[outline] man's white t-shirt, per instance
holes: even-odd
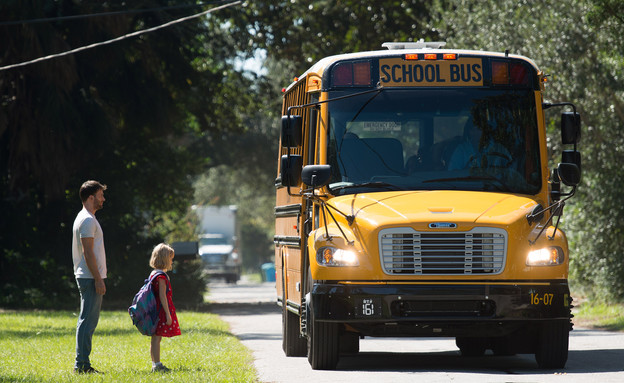
[[[80,238],[94,238],[94,252],[97,263],[99,273],[102,278],[106,278],[107,274],[105,249],[102,229],[96,218],[84,208],[78,214],[73,225],[73,239],[72,252],[74,268],[74,273],[76,278],[85,278],[92,279],[94,278],[87,266],[84,254],[84,250]]]

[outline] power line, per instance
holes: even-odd
[[[68,21],[96,17],[109,16],[133,14],[157,12],[162,11],[202,7],[208,5],[212,5],[227,2],[222,0],[220,1],[216,1],[193,4],[188,4],[155,8],[129,10],[104,12],[92,14],[84,14],[80,15],[64,16],[45,18],[41,18],[25,20],[7,21],[0,22],[0,26],[6,26],[52,22],[59,21]]]
[[[0,67],[0,71],[3,71],[36,63],[73,54],[79,52],[124,40],[133,37],[152,32],[169,27],[173,25],[204,16],[210,13],[236,5],[240,5],[242,1],[234,1],[236,2],[229,3],[192,15],[178,19],[150,28],[134,32],[109,40],[84,46],[63,52],[42,57],[28,61]]]

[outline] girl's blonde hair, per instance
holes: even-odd
[[[161,243],[156,246],[153,250],[151,256],[150,262],[150,266],[155,269],[160,269],[164,271],[171,270],[172,268],[172,261],[171,257],[174,253],[174,249],[165,243]]]

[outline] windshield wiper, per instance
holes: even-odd
[[[332,188],[330,188],[332,192],[337,191],[348,189],[357,188],[366,188],[364,187],[373,188],[378,188],[390,190],[403,190],[402,188],[396,185],[390,183],[379,181],[375,181],[373,182],[369,182],[356,184],[344,185],[339,186]]]
[[[513,190],[500,179],[490,175],[480,175],[478,176],[453,177],[451,178],[443,178],[427,180],[422,181],[423,183],[446,182],[469,181],[467,182],[476,181],[495,181],[497,185],[490,184],[494,186],[500,191],[504,191],[509,192]]]

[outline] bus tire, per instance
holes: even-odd
[[[495,337],[490,340],[491,346],[492,351],[495,356],[511,356],[516,355],[516,351],[515,351],[511,337],[507,336],[501,337]]]
[[[549,321],[544,323],[539,326],[537,347],[535,355],[539,368],[544,369],[553,369],[564,368],[568,357],[569,335],[570,326],[568,320],[560,320],[556,321]]]
[[[341,354],[355,354],[359,353],[360,347],[359,348],[360,339],[358,333],[348,332],[344,332],[340,337],[340,346],[339,344]]]
[[[283,342],[282,346],[286,356],[291,357],[299,357],[306,356],[307,352],[307,338],[301,337],[300,332],[299,316],[287,310],[286,303],[283,306],[282,328],[283,332]]]
[[[485,339],[481,338],[461,337],[456,337],[456,345],[460,350],[462,357],[478,357],[483,356],[485,352],[487,347],[487,343]]]
[[[339,358],[339,328],[337,323],[325,322],[319,322],[314,319],[314,314],[310,313],[311,322],[308,325],[308,360],[312,368],[316,370],[332,370],[336,368]]]
[[[287,306],[285,276],[282,272],[282,347],[284,352],[287,357],[297,357],[306,356],[307,352],[307,338],[301,337],[300,328],[299,316],[289,311]],[[286,270],[284,266],[282,270]]]

